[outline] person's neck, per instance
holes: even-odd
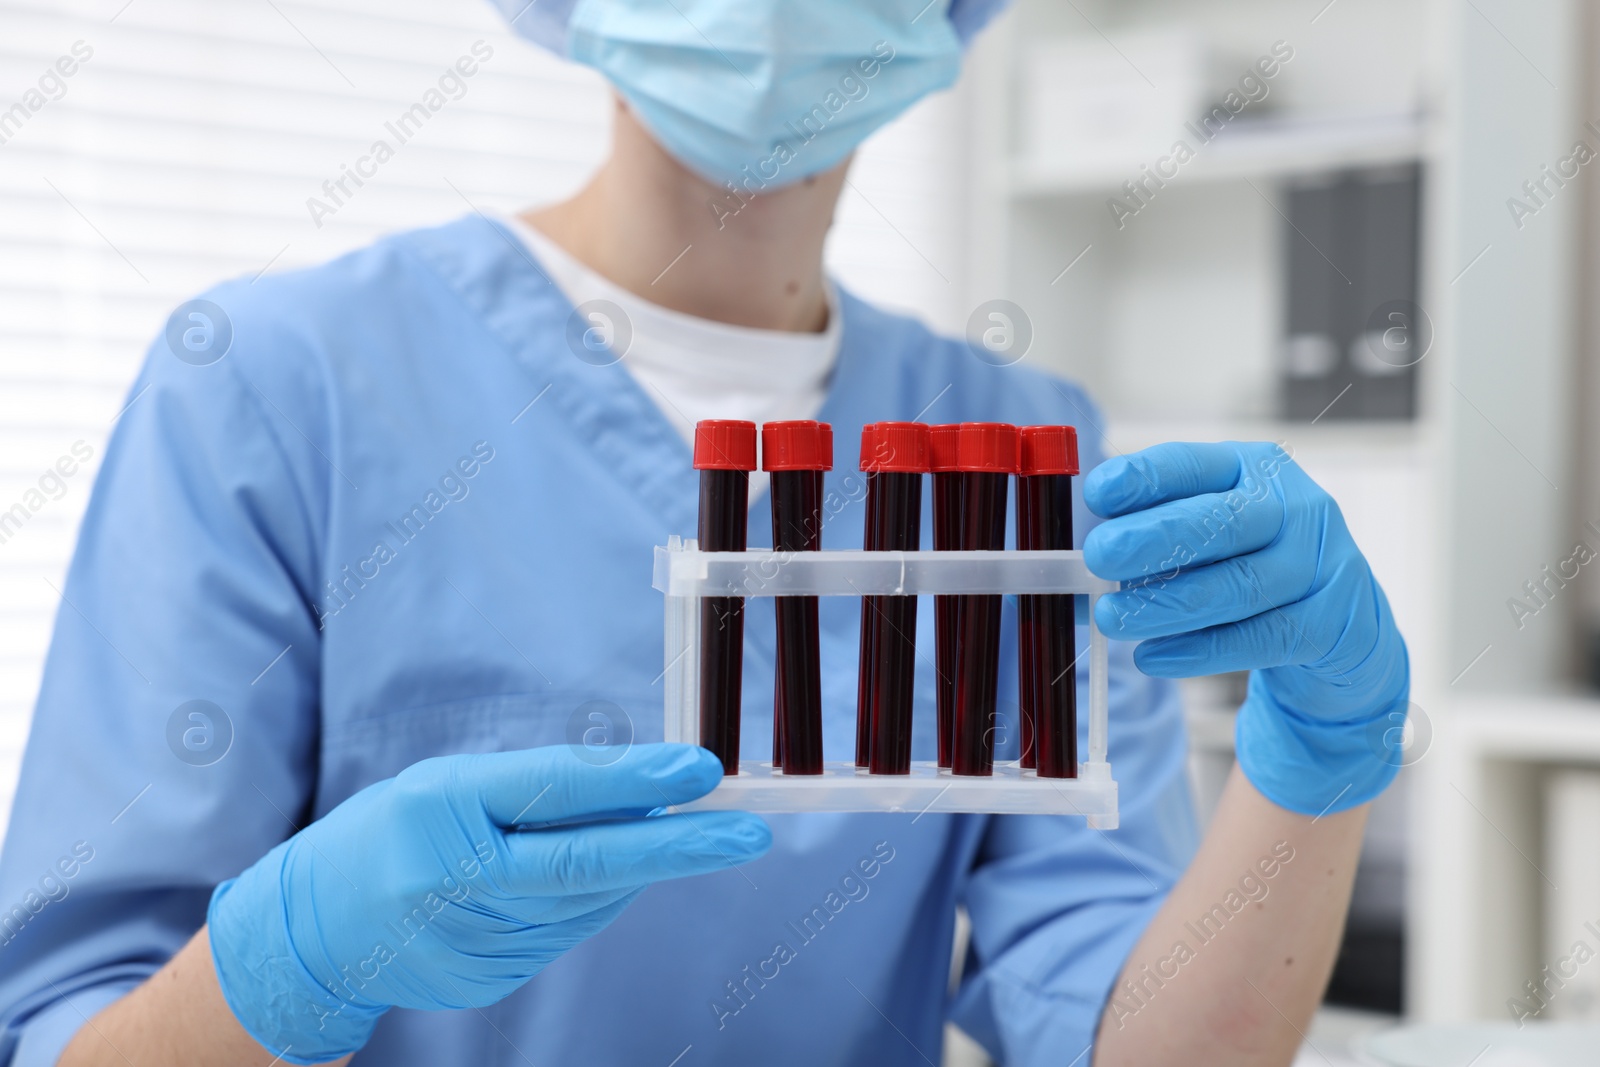
[[[815,332],[826,328],[828,312],[822,272],[823,246],[848,164],[768,193],[739,200],[680,165],[645,132],[624,105],[617,107],[612,153],[588,185],[570,200],[525,214],[525,220],[591,269],[625,289],[653,303],[694,316],[735,325],[798,332]]]

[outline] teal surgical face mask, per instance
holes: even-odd
[[[708,180],[757,192],[789,184],[834,166],[851,153],[865,138],[928,94],[951,85],[959,73],[961,43],[947,13],[947,0],[642,0],[576,0],[565,29],[569,56],[604,73],[667,152]]]

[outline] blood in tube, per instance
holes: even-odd
[[[933,547],[940,552],[960,549],[961,476],[957,466],[957,447],[960,425],[933,425],[929,429],[929,455],[933,494]],[[949,768],[952,762],[955,710],[960,597],[939,594],[935,599],[935,634],[937,763],[940,768]]]
[[[1032,769],[1036,764],[1035,733],[1036,715],[1036,695],[1032,685],[1037,669],[1037,596],[1020,594],[1017,598],[1017,633],[1019,668],[1019,721],[1021,748],[1020,766]],[[1016,504],[1017,523],[1016,546],[1018,550],[1036,549],[1032,495],[1025,480],[1019,476]],[[1027,445],[1024,441],[1020,446],[1025,456]]]
[[[1019,598],[1019,680],[1025,744],[1031,741],[1035,753],[1033,763],[1040,778],[1071,778],[1077,776],[1076,663],[1074,596],[1065,594],[1026,595]],[[1020,430],[1021,452],[1018,485],[1018,550],[1061,550],[1073,548],[1071,478],[1079,473],[1076,432],[1071,426],[1031,426]]]
[[[774,708],[774,728],[783,738],[774,748],[784,774],[820,775],[823,768],[819,626],[817,597],[776,596],[777,662]],[[780,553],[820,550],[825,472],[833,468],[833,437],[831,425],[810,420],[766,423],[762,428],[763,469],[770,472],[774,550]]]
[[[700,473],[698,545],[702,551],[744,551],[747,546],[749,472],[756,468],[756,428],[753,422],[730,420],[703,420],[695,428],[693,465]],[[725,775],[737,775],[739,757],[744,615],[743,597],[708,597],[703,600],[700,633],[699,742],[722,760]]]
[[[965,595],[960,597],[952,774],[983,777],[992,774],[996,729],[996,706],[1002,597],[998,595]],[[1016,426],[990,423],[963,423],[958,431],[956,464],[960,479],[960,549],[965,550],[1003,550],[1004,546],[1009,479],[1019,468],[1019,439]]]
[[[871,741],[871,714],[876,654],[874,641],[876,632],[867,598],[863,598],[861,621],[855,759],[856,766],[863,768],[868,767]],[[878,524],[878,501],[869,489],[865,502],[863,550],[876,550],[882,540]],[[875,423],[863,428],[861,448],[861,465],[865,471],[869,456],[876,454]]]
[[[858,737],[863,720],[869,725],[868,767],[871,774],[901,775],[910,773],[914,694],[915,639],[917,602],[916,596],[866,596],[862,606],[863,650],[862,673],[867,679],[867,702],[858,707]],[[912,422],[883,422],[864,427],[860,467],[867,474],[868,550],[915,551],[920,545],[922,481],[929,468],[928,426]]]

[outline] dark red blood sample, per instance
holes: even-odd
[[[868,767],[871,739],[871,714],[876,661],[875,640],[877,631],[870,597],[863,597],[861,617],[855,762],[858,767]],[[881,535],[878,525],[878,504],[876,496],[871,493],[869,476],[869,490],[866,498],[863,543],[863,550],[876,550],[880,547]],[[873,425],[863,428],[861,453],[863,469],[874,446]]]
[[[1039,596],[1019,595],[1017,599],[1019,675],[1019,718],[1021,741],[1021,766],[1031,768],[1036,765],[1035,732],[1036,719],[1034,681],[1037,669],[1036,657]],[[1027,480],[1019,478],[1016,504],[1017,516],[1017,550],[1037,549],[1034,522],[1034,505],[1032,488]]]
[[[704,420],[695,429],[694,467],[701,471],[697,546],[703,551],[745,551],[747,542],[749,472],[756,468],[756,426],[751,422],[732,420]],[[739,597],[704,597],[700,633],[699,742],[722,760],[725,774],[738,774],[744,619],[744,599]]]
[[[819,626],[817,597],[781,596],[776,598],[777,648],[774,711],[774,733],[781,733],[781,744],[775,741],[775,754],[785,774],[818,775],[823,769]],[[809,420],[767,423],[762,428],[763,469],[770,472],[774,550],[781,552],[817,551],[821,546],[822,509],[825,471],[832,469],[833,442],[831,425]]]
[[[948,595],[935,596],[935,635],[937,760],[940,767],[951,767],[953,748],[960,598]],[[957,445],[960,427],[953,424],[930,426],[929,441],[933,496],[933,547],[940,552],[960,549],[960,498],[961,476],[957,469]]]
[[[914,697],[915,636],[917,603],[916,596],[870,596],[862,598],[863,656],[861,668],[865,683],[866,701],[858,705],[858,741],[863,723],[868,727],[868,767],[873,774],[909,774],[910,766]],[[860,469],[867,473],[868,549],[912,552],[919,547],[923,474],[928,470],[928,426],[916,423],[884,422],[864,428]]]
[[[995,742],[1000,626],[1002,597],[998,595],[967,595],[959,598],[958,637],[952,774],[983,777],[992,774]],[[1017,428],[1006,424],[964,423],[958,430],[956,464],[959,475],[960,548],[964,550],[1000,550],[1004,548],[1008,480],[1019,468]]]
[[[1025,745],[1031,740],[1039,777],[1069,778],[1077,775],[1076,666],[1074,599],[1072,595],[1030,595],[1019,598],[1019,680]],[[1071,478],[1079,472],[1075,429],[1068,426],[1040,426],[1021,429],[1021,456],[1018,495],[1018,550],[1070,550],[1073,540]]]

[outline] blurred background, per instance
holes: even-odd
[[[1575,944],[1600,952],[1600,624],[1600,475],[1592,458],[1600,393],[1594,301],[1600,103],[1592,74],[1597,4],[1560,0],[1019,0],[975,48],[963,81],[872,138],[855,164],[828,255],[843,284],[952,333],[1017,330],[1028,361],[1082,380],[1103,404],[1105,450],[1126,452],[1167,438],[1280,440],[1341,502],[1407,633],[1416,677],[1404,772],[1375,810],[1331,1002],[1366,1014],[1328,1012],[1312,1035],[1314,1062],[1339,1063],[1345,1032],[1400,1015],[1425,1020],[1600,1017],[1600,963],[1572,964]],[[64,574],[97,467],[143,353],[176,304],[218,280],[318,263],[391,231],[558,199],[582,184],[607,144],[608,96],[598,77],[512,39],[489,4],[470,0],[0,0],[0,813],[10,797]],[[1222,676],[1189,686],[1195,796],[1207,813],[1231,761],[1232,714],[1243,680]],[[493,56],[351,196],[328,191],[458,57],[481,40]]]

